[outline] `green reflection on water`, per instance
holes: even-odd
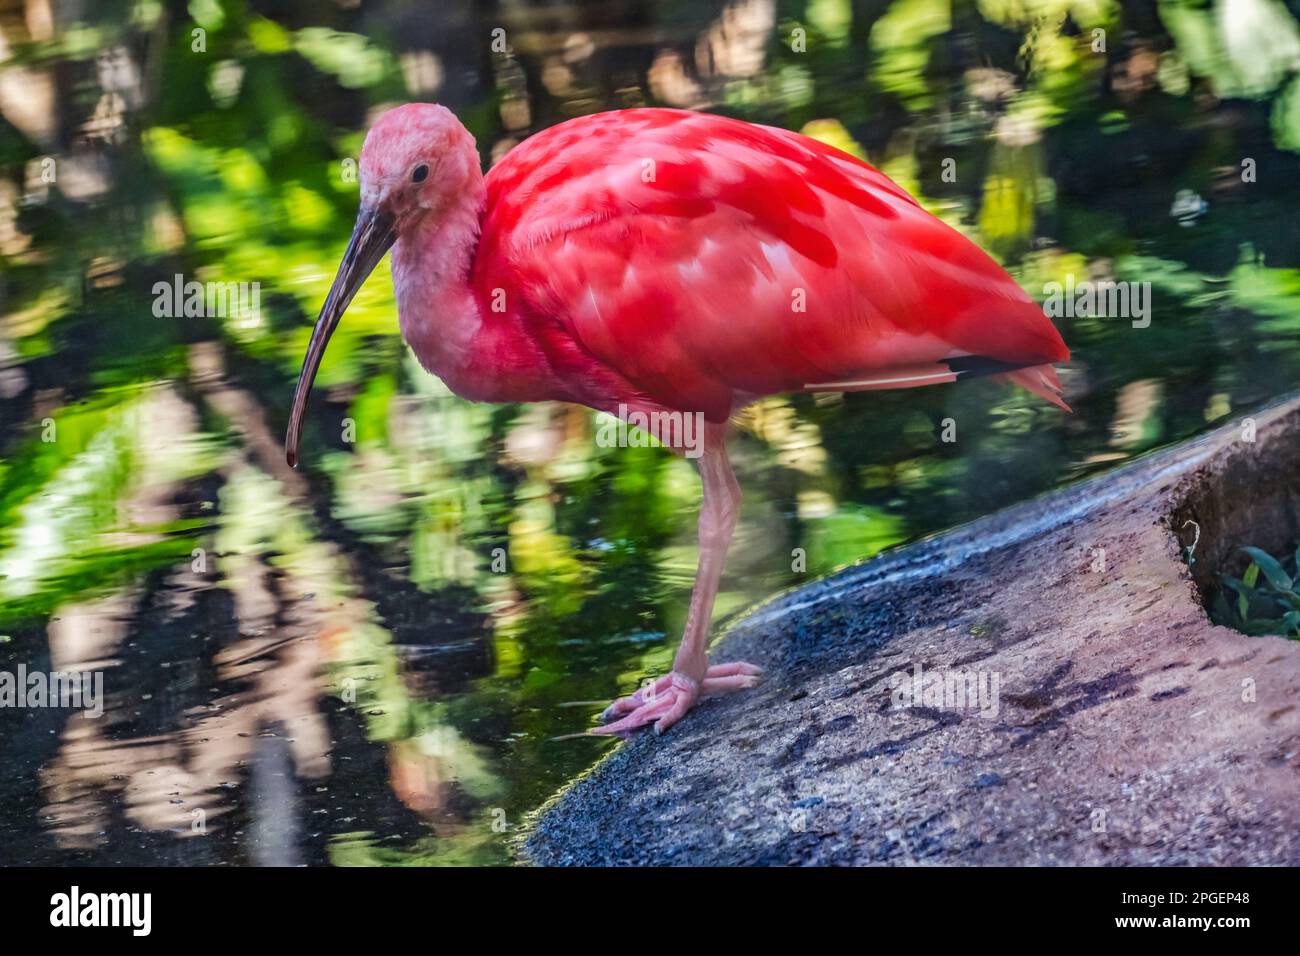
[[[874,395],[769,397],[746,412],[733,447],[746,498],[718,618],[778,591],[1199,431],[1295,386],[1300,347],[1296,21],[1280,3],[1159,2],[1159,21],[1104,2],[746,0],[730,7],[652,2],[614,32],[604,4],[577,5],[564,26],[471,2],[322,13],[312,4],[283,4],[278,22],[237,1],[97,4],[96,21],[44,29],[6,21],[0,81],[4,322],[0,329],[0,619],[0,663],[105,664],[113,732],[91,736],[78,716],[40,726],[6,713],[5,844],[25,860],[373,863],[504,863],[522,818],[610,744],[562,737],[589,726],[600,703],[668,666],[694,573],[697,484],[689,464],[651,449],[599,448],[595,415],[579,408],[470,406],[420,371],[397,337],[391,285],[380,270],[350,308],[321,369],[299,477],[283,468],[278,442],[297,365],[356,212],[355,160],[372,110],[415,97],[448,101],[476,135],[487,161],[537,127],[601,108],[649,103],[705,108],[804,131],[874,161],[936,213],[998,255],[1034,297],[1070,277],[1152,283],[1152,323],[1079,315],[1058,320],[1075,356],[1065,376],[1073,417],[991,382]],[[260,283],[259,314],[157,316],[154,288],[184,280]],[[264,780],[249,768],[279,759],[267,740],[284,740],[298,801],[280,820],[256,799]],[[205,842],[193,839],[193,810],[210,820]],[[492,50],[492,29],[504,23],[509,51]]]

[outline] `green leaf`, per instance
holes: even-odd
[[[1243,583],[1252,588],[1256,586],[1260,569],[1258,563],[1252,562],[1242,578]]]
[[[1254,588],[1248,586],[1242,581],[1227,575],[1222,575],[1222,581],[1224,588],[1232,590],[1240,596],[1248,601],[1254,596],[1256,592]]]
[[[1243,547],[1241,550],[1247,553],[1260,568],[1271,585],[1278,590],[1291,591],[1293,587],[1293,581],[1275,558],[1258,548],[1252,547]]]

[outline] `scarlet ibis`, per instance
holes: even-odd
[[[434,104],[409,104],[384,113],[365,138],[360,163],[360,209],[354,230],[311,337],[293,399],[286,444],[288,462],[295,464],[306,400],[329,338],[359,287],[390,247],[400,332],[423,366],[465,399],[494,402],[565,401],[645,423],[670,449],[695,458],[704,488],[698,524],[700,556],[685,628],[670,674],[609,706],[597,733],[624,734],[650,724],[660,733],[676,723],[699,698],[753,687],[760,669],[745,663],[708,664],[709,624],[741,497],[724,442],[731,416],[759,396],[796,391],[889,389],[997,374],[1065,408],[1052,364],[1069,358],[1062,338],[1040,308],[986,253],[921,207],[905,190],[865,162],[804,135],[713,115],[658,108],[627,109],[572,119],[526,139],[483,175],[474,139],[450,111]],[[692,447],[690,421],[701,423],[702,441]]]

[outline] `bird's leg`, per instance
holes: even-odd
[[[699,518],[700,557],[683,637],[674,660],[672,672],[628,697],[617,700],[605,711],[604,719],[618,718],[591,731],[600,734],[623,734],[653,723],[656,733],[662,733],[679,720],[701,696],[707,697],[752,687],[758,682],[759,668],[739,661],[710,667],[707,658],[707,645],[712,613],[740,503],[740,489],[730,463],[725,444],[725,426],[706,425],[704,447],[697,466],[703,482],[703,502]]]

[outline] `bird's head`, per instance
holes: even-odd
[[[435,104],[409,104],[384,113],[365,137],[359,165],[361,202],[356,223],[336,275],[313,330],[294,394],[286,440],[286,458],[291,466],[295,465],[307,399],[330,337],[360,286],[398,238],[428,216],[437,217],[461,196],[480,173],[474,139],[450,111]]]

